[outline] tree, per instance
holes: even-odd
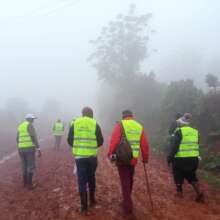
[[[148,53],[147,45],[149,38],[147,34],[147,28],[150,17],[151,19],[151,14],[145,14],[139,16],[135,15],[135,6],[131,5],[128,15],[118,15],[114,21],[109,22],[109,24],[103,28],[101,33],[96,40],[92,41],[91,42],[95,48],[95,52],[90,55],[89,61],[93,62],[93,65],[97,70],[98,75],[100,80],[106,81],[108,83],[113,86],[121,86],[125,79],[127,81],[132,80],[134,76],[140,72],[140,66],[143,61],[147,57]]]
[[[218,80],[217,76],[216,76],[212,74],[207,74],[206,76],[206,80],[205,78],[207,84],[209,88],[214,88],[214,91],[216,91],[216,89],[220,84],[219,80]]]
[[[203,98],[203,94],[202,91],[197,88],[194,84],[193,80],[187,79],[189,80],[182,80],[174,82],[171,82],[167,89],[167,92],[165,98],[164,98],[162,103],[161,114],[163,119],[162,122],[162,126],[164,129],[168,127],[170,123],[174,118],[176,112],[180,112],[185,113],[187,112],[192,113],[194,120],[200,115],[202,110],[201,107]]]
[[[160,101],[160,97],[161,87],[155,79],[155,75],[153,71],[149,74],[142,72],[141,67],[142,62],[146,59],[149,54],[148,46],[150,29],[148,26],[149,21],[152,15],[149,13],[141,15],[136,15],[135,5],[131,5],[127,15],[120,14],[116,18],[103,28],[97,39],[91,42],[95,49],[89,58],[95,68],[96,68],[98,76],[101,81],[101,91],[98,98],[99,109],[103,118],[107,118],[106,125],[111,121],[119,120],[118,119],[122,110],[129,108],[135,112],[139,120],[147,122],[147,118],[153,118],[150,116]],[[151,94],[156,94],[153,99]]]

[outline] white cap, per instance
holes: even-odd
[[[180,118],[176,121],[179,123],[185,125],[189,125],[190,123],[189,119],[188,121],[184,116]]]
[[[36,119],[37,117],[33,114],[30,113],[26,115],[25,118],[26,119]]]

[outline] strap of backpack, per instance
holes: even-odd
[[[122,136],[120,136],[126,138],[124,127],[121,121],[120,123],[122,131]]]
[[[122,129],[121,141],[123,137],[126,141],[127,141],[130,146],[131,146],[126,136],[124,127],[122,122],[120,120],[120,124]]]

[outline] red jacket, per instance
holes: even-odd
[[[109,147],[108,154],[109,159],[110,157],[113,153],[116,148],[116,147],[120,142],[120,141],[122,134],[122,128],[120,124],[121,123],[116,123],[116,124],[113,130]],[[142,154],[142,158],[144,162],[147,162],[149,157],[149,144],[148,139],[143,129],[141,136],[140,143],[141,152]],[[133,158],[131,162],[131,165],[135,166],[137,163],[137,159]],[[128,120],[133,119],[132,117],[128,117],[123,120]]]

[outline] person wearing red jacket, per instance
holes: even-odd
[[[143,164],[148,162],[149,154],[149,144],[148,139],[144,130],[143,126],[136,122],[133,117],[133,113],[129,110],[126,110],[122,112],[122,120],[121,122],[117,122],[113,130],[112,134],[108,151],[108,157],[109,159],[113,158],[114,153],[121,140],[123,130],[122,126],[123,122],[127,120],[131,120],[132,122],[137,124],[140,128],[139,147],[139,151],[141,151]],[[131,196],[133,184],[133,179],[135,167],[137,163],[138,159],[137,157],[133,157],[131,160],[129,165],[124,165],[117,163],[116,163],[118,170],[121,183],[121,186],[123,198],[123,203],[124,215],[128,215],[132,214],[132,210],[133,208]],[[123,125],[125,133],[126,135],[126,130],[124,126],[125,125]],[[134,133],[136,128],[133,128]],[[126,137],[127,139],[127,134]]]

